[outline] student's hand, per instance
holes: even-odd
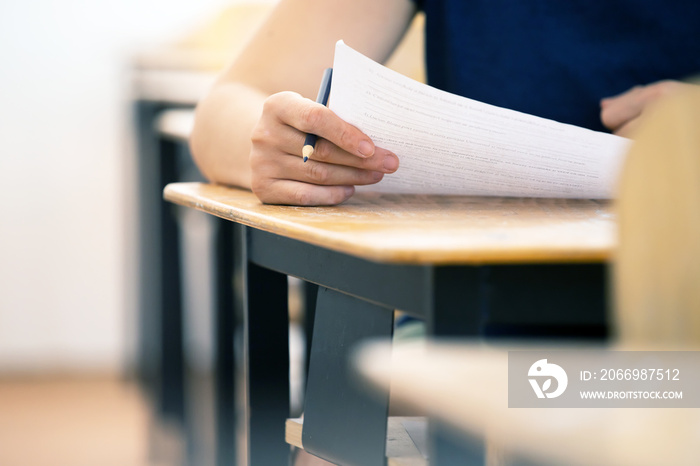
[[[601,119],[604,125],[618,135],[628,137],[633,133],[644,110],[649,104],[662,97],[674,93],[687,86],[694,86],[696,85],[669,80],[665,80],[643,86],[636,86],[621,94],[601,100]]]
[[[375,147],[371,139],[355,127],[345,122],[324,106],[293,92],[281,92],[272,95],[266,99],[261,117],[252,131],[250,161],[252,171],[251,188],[262,202],[273,204],[312,205],[332,205],[341,203],[353,195],[355,185],[365,185],[377,183],[387,173],[395,173],[399,163],[397,156],[386,150]],[[307,132],[319,136],[314,152],[305,164],[302,160],[302,149]]]

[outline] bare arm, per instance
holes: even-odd
[[[395,171],[399,162],[394,154],[374,146],[367,136],[338,118],[330,110],[313,102],[324,69],[332,64],[335,41],[340,39],[377,61],[385,61],[402,36],[414,13],[411,0],[282,0],[245,49],[218,81],[209,94],[198,106],[191,146],[195,160],[203,173],[211,181],[251,188],[264,202],[298,204],[333,204],[345,201],[354,191],[354,185],[375,183],[385,174]],[[305,132],[321,135],[314,158],[303,164],[300,157]]]

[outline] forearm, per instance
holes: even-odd
[[[193,157],[202,174],[212,182],[236,186],[251,189],[251,170],[249,160],[251,145],[251,131],[260,117],[264,101],[268,97],[262,91],[240,83],[227,81],[217,83],[211,91],[199,104],[196,111],[195,125],[190,141]]]
[[[255,35],[198,107],[195,126],[190,143],[194,159],[205,177],[214,182],[251,189],[264,203],[322,205],[341,203],[352,195],[355,186],[376,183],[387,173],[393,173],[398,167],[398,156],[374,146],[371,140],[356,128],[343,121],[325,107],[313,101],[323,70],[331,64],[336,40],[343,38],[373,59],[383,61],[388,57],[412,18],[415,8],[411,0],[341,0],[330,2],[323,0],[281,0]],[[306,163],[302,163],[301,152],[306,132],[320,136],[314,157]],[[315,25],[305,29],[302,25]]]

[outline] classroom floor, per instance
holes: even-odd
[[[68,377],[51,376],[0,378],[0,465],[7,466],[172,466],[178,462],[175,458],[179,455],[177,441],[167,441],[168,434],[163,432],[156,434],[147,404],[134,383],[122,380],[114,376]],[[152,445],[155,436],[159,437],[157,444],[163,446],[159,459],[155,461]]]
[[[187,378],[190,403],[188,413],[192,428],[189,446],[185,447],[185,433],[179,428],[156,422],[147,400],[135,381],[112,375],[26,375],[20,376],[0,375],[0,466],[183,466],[188,463],[200,466],[206,466],[215,464],[213,386],[211,374],[188,372]],[[291,325],[290,338],[292,404],[299,410],[303,388],[303,368],[304,339],[300,325]],[[296,464],[300,466],[313,466],[329,464],[313,458],[305,458],[302,453]],[[242,438],[238,443],[239,454],[245,456]]]
[[[155,424],[146,401],[134,383],[111,376],[73,377],[40,377],[0,378],[0,466],[180,466],[185,465],[182,434],[164,426]],[[298,451],[294,466],[325,466],[331,464]],[[203,463],[213,465],[213,458],[208,457]]]

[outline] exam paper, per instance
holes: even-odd
[[[336,45],[332,83],[329,107],[344,120],[354,125],[370,136],[376,145],[392,151],[399,157],[400,167],[396,173],[385,175],[382,181],[374,185],[356,187],[361,191],[400,193],[606,199],[612,197],[624,156],[631,142],[627,139],[558,122],[487,104],[445,92],[415,81],[375,62],[339,41]]]

